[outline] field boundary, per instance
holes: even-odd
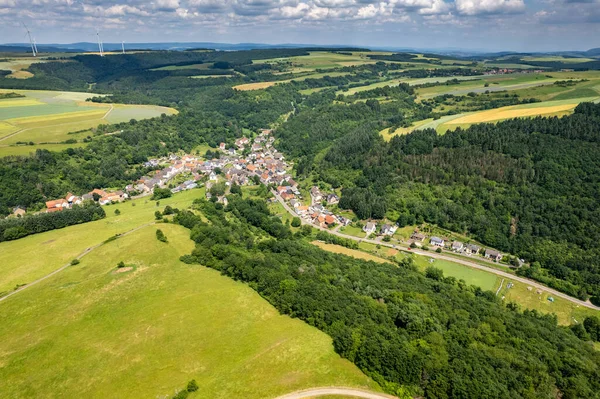
[[[397,397],[381,393],[354,388],[338,387],[322,387],[320,388],[315,388],[298,391],[274,398],[276,399],[302,399],[313,398],[321,396],[348,396],[366,399],[397,399]]]

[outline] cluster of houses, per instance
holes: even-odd
[[[379,233],[380,235],[385,236],[393,236],[397,230],[397,226],[395,225],[387,224],[383,224],[380,228]],[[363,231],[368,234],[375,234],[377,231],[377,224],[373,222],[367,222],[363,228]]]
[[[320,227],[329,227],[336,225],[346,226],[351,223],[351,220],[340,215],[336,215],[324,206],[323,201],[328,205],[335,205],[339,203],[339,197],[335,194],[331,193],[327,194],[321,192],[317,186],[311,188],[310,192],[311,200],[310,205],[302,205],[302,203],[295,198],[290,199],[289,194],[284,196],[278,189],[278,193],[282,199],[288,201],[298,215],[307,222]]]
[[[77,196],[69,192],[64,198],[54,200],[46,201],[46,213],[50,213],[64,210],[65,209],[69,209],[76,205],[80,205],[89,200],[98,202],[101,205],[105,205],[117,202],[121,202],[129,197],[128,194],[121,191],[108,192],[100,189],[95,189],[81,196]]]
[[[482,253],[482,248],[474,244],[465,244],[459,241],[451,241],[448,239],[435,236],[429,237],[429,244],[434,247],[443,248],[453,251],[453,252],[463,254],[468,256],[481,254],[486,258],[498,262],[502,260],[503,254],[493,249],[487,248]],[[411,236],[412,242],[421,247],[426,241],[428,237],[424,234],[416,230]]]

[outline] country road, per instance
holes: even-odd
[[[326,388],[316,388],[299,391],[277,397],[276,399],[296,399],[313,398],[321,396],[346,396],[367,399],[397,399],[396,397],[381,393],[372,392],[359,389],[338,387],[330,387]]]
[[[10,293],[0,298],[0,302],[1,302],[16,294],[20,292],[57,274],[69,267],[71,264],[70,262],[58,269],[30,283],[26,284],[22,286]],[[76,257],[75,259],[79,260],[94,250],[105,244],[104,241],[100,243],[88,248],[83,252]],[[148,226],[156,224],[154,222],[150,222],[133,229],[119,235],[119,238],[126,236]]]
[[[344,238],[360,242],[365,242],[383,246],[437,259],[445,260],[463,265],[480,270],[495,274],[499,276],[526,284],[532,287],[541,289],[553,295],[564,299],[581,306],[600,311],[600,307],[588,302],[575,298],[556,290],[546,286],[538,282],[500,270],[484,266],[468,260],[433,252],[425,251],[416,249],[412,249],[405,245],[394,245],[365,238],[361,238],[344,234],[337,231],[317,226],[307,222],[300,217],[302,224],[306,224],[334,235]],[[276,198],[291,216],[298,216],[280,196],[274,190],[273,193]]]

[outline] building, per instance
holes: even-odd
[[[479,253],[480,251],[480,247],[476,245],[472,244],[467,244],[464,249],[464,253],[470,255],[474,254],[475,255]]]
[[[371,222],[367,222],[363,229],[364,232],[368,234],[370,234],[375,233],[376,229],[376,224]]]
[[[489,248],[485,250],[484,257],[490,259],[491,259],[497,262],[501,260],[502,258],[502,254],[496,250],[490,249]]]
[[[327,202],[329,205],[333,205],[338,204],[340,199],[339,198],[336,194],[329,194],[327,197]]]
[[[25,216],[26,212],[27,211],[23,208],[18,206],[13,209],[12,215],[16,217],[21,217]]]
[[[458,241],[454,241],[451,246],[452,250],[456,252],[460,252],[463,250],[464,246],[464,244],[463,243]]]
[[[384,235],[392,236],[396,231],[397,230],[397,226],[388,224],[384,224],[381,228],[381,234]]]
[[[310,191],[313,202],[318,202],[322,200],[323,198],[323,197],[318,187],[314,186],[313,186]]]
[[[434,237],[431,237],[430,242],[431,245],[440,247],[444,247],[445,243],[443,239],[438,237]]]
[[[426,235],[423,234],[416,231],[411,235],[411,239],[412,239],[415,241],[419,241],[421,242],[425,240],[426,239]]]

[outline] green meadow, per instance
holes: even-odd
[[[202,197],[205,192],[203,188],[179,193],[170,198],[161,200],[158,208],[155,202],[146,197],[104,207],[107,217],[101,220],[82,224],[29,236],[14,241],[0,242],[0,292],[8,293],[18,285],[29,283],[58,269],[69,262],[87,249],[101,243],[111,237],[134,229],[142,225],[154,222],[154,211],[163,209],[167,205],[178,208],[184,209],[190,206],[194,199]],[[120,215],[115,215],[116,208],[120,210]]]
[[[191,251],[193,246],[187,229],[170,223],[143,228],[130,235],[102,246],[87,256],[78,264],[0,303],[0,398],[47,398],[60,396],[74,398],[165,398],[184,388],[190,379],[196,379],[200,389],[189,398],[273,398],[293,391],[320,386],[347,386],[378,390],[378,386],[364,375],[352,364],[335,354],[330,337],[299,320],[283,316],[248,286],[225,277],[213,270],[180,262],[178,257]],[[168,243],[158,242],[155,233],[158,226],[168,238]],[[121,260],[126,266],[123,270],[116,267]]]

